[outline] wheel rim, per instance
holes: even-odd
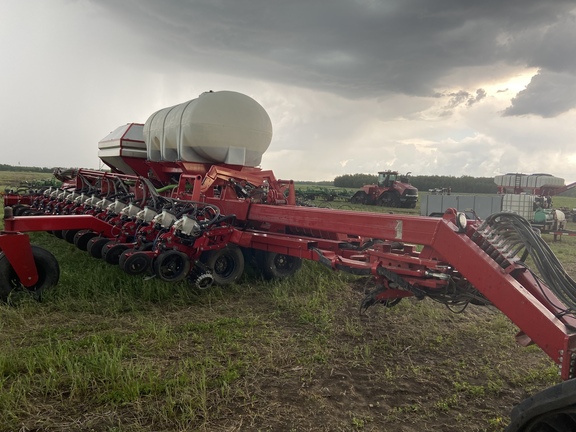
[[[131,275],[136,275],[141,274],[147,271],[149,267],[151,262],[151,258],[147,254],[140,252],[135,252],[124,260],[120,259],[122,270]]]
[[[234,283],[241,276],[244,271],[244,257],[240,248],[230,244],[221,249],[211,251],[203,255],[201,259],[211,271],[214,278],[214,282],[219,285],[226,285]]]
[[[291,260],[289,256],[281,254],[279,254],[275,257],[274,261],[275,265],[276,265],[277,269],[287,271],[285,270],[290,270],[293,266],[293,260]]]
[[[301,258],[272,252],[258,251],[256,253],[256,262],[264,278],[269,280],[274,279],[280,279],[292,276],[301,268],[302,262]]]
[[[177,251],[171,251],[160,254],[156,260],[155,265],[155,272],[160,279],[169,282],[176,282],[184,279],[187,275],[190,269],[190,261],[186,255]]]
[[[222,255],[215,261],[214,268],[214,272],[218,275],[225,278],[230,276],[234,270],[235,266],[234,261],[230,257],[226,255]]]

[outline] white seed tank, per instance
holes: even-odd
[[[198,98],[175,106],[162,109],[151,115],[145,123],[143,131],[147,149],[147,158],[152,161],[179,161],[205,163],[223,163],[256,167],[261,163],[262,156],[269,146],[272,138],[272,125],[268,114],[258,102],[246,95],[231,91],[203,92]]]

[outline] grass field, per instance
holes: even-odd
[[[512,407],[529,395],[558,381],[556,366],[536,347],[519,348],[513,338],[518,329],[499,311],[491,307],[469,306],[462,315],[429,300],[406,299],[394,308],[374,307],[361,316],[357,310],[369,282],[365,279],[331,271],[309,261],[293,279],[268,283],[253,275],[245,275],[237,285],[200,291],[185,284],[169,285],[153,279],[131,276],[46,233],[33,233],[33,243],[51,250],[61,265],[60,283],[39,303],[23,296],[10,305],[0,305],[0,431],[401,431],[502,431]],[[564,237],[560,243],[546,238],[572,276],[576,276],[576,237]],[[574,198],[565,207],[576,207]]]

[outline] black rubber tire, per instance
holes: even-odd
[[[101,251],[102,257],[108,264],[117,265],[119,264],[119,259],[121,255],[129,247],[124,244],[114,241],[109,241],[103,246]]]
[[[128,249],[123,252],[120,256],[119,261],[119,265],[122,270],[126,273],[130,275],[137,275],[145,273],[151,268],[152,263],[152,259],[149,254],[141,251],[135,251]]]
[[[154,261],[153,268],[154,266],[154,272],[158,278],[166,282],[178,282],[184,280],[190,271],[191,267],[191,263],[189,257],[182,252],[171,250],[160,254]]]
[[[16,216],[21,216],[25,214],[23,213],[29,210],[30,210],[30,206],[22,204],[17,204],[13,206],[13,215]]]
[[[54,230],[53,233],[55,236],[56,237],[60,239],[63,239],[63,231],[61,230]]]
[[[302,266],[302,261],[300,258],[278,253],[257,250],[255,253],[257,265],[263,277],[267,280],[288,278],[294,275]]]
[[[69,243],[74,244],[74,238],[76,234],[80,230],[64,230],[63,233],[63,238]]]
[[[82,231],[78,231],[74,237],[74,243],[77,248],[84,251],[87,251],[87,248],[89,240],[97,236],[98,234],[92,231],[88,230],[80,230]]]
[[[212,270],[215,283],[219,285],[227,285],[236,282],[244,272],[244,257],[240,248],[235,245],[228,244],[227,246],[221,249],[208,252],[201,257],[202,261]]]
[[[110,241],[110,239],[105,237],[98,236],[89,240],[87,246],[87,252],[93,257],[98,259],[102,258],[102,249],[104,245]]]
[[[28,205],[20,204],[15,204],[11,206],[13,213],[14,216],[18,216],[22,213],[21,212],[30,207]]]
[[[54,286],[58,283],[60,273],[58,261],[51,253],[44,249],[37,246],[31,245],[33,255],[39,278],[36,284],[31,287],[24,287],[21,283],[13,268],[4,253],[0,253],[0,301],[7,301],[11,293],[16,290],[23,291],[30,293],[39,301],[43,292]]]
[[[576,410],[573,406],[571,409],[562,409],[549,413],[545,413],[530,422],[521,429],[522,432],[574,432],[576,425]]]

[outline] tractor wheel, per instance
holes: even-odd
[[[134,251],[129,249],[124,251],[120,256],[119,261],[119,265],[122,270],[126,273],[130,275],[138,275],[146,272],[150,268],[152,263],[152,259],[149,254],[139,251]]]
[[[119,264],[119,259],[121,255],[124,251],[128,249],[126,245],[112,240],[106,243],[101,249],[102,257],[108,264],[117,265]]]
[[[63,233],[63,238],[69,243],[74,244],[74,238],[76,234],[79,230],[64,230]]]
[[[576,405],[574,402],[574,391],[576,387],[576,380],[569,379],[539,392],[526,399],[512,409],[511,416],[511,420],[506,430],[512,432],[571,432],[576,430]]]
[[[86,252],[88,244],[89,240],[97,236],[97,233],[94,232],[89,230],[81,230],[76,233],[74,237],[74,243],[77,248]]]
[[[226,285],[234,283],[242,274],[244,270],[244,257],[240,248],[237,246],[230,244],[221,249],[210,251],[204,254],[201,259],[213,272],[214,282],[219,285]]]
[[[186,277],[190,271],[191,265],[189,257],[184,253],[179,251],[171,250],[160,254],[154,261],[153,265],[155,274],[162,280],[168,282],[179,282],[186,278]]]
[[[288,255],[272,252],[268,252],[257,250],[256,253],[256,261],[259,269],[263,276],[266,280],[279,279],[283,279],[293,275],[302,267],[302,259]]]
[[[363,204],[363,205],[367,204],[368,200],[368,198],[367,194],[363,191],[358,191],[351,197],[350,202],[353,204]]]
[[[92,257],[97,258],[102,258],[102,249],[104,245],[110,241],[110,239],[105,237],[97,236],[89,240],[87,246],[87,251]]]
[[[61,230],[54,230],[53,233],[55,236],[56,237],[60,239],[63,239],[63,231]]]
[[[382,194],[378,200],[378,202],[380,206],[389,207],[394,207],[392,208],[400,207],[400,198],[397,193],[391,192],[384,192],[386,193]]]
[[[22,285],[16,273],[4,253],[0,253],[0,300],[6,301],[14,290],[18,290],[31,293],[39,301],[43,292],[44,291],[54,286],[58,283],[60,272],[58,263],[56,259],[51,253],[44,249],[33,245],[31,245],[34,260],[37,270],[39,278],[36,284],[31,287],[26,287]]]

